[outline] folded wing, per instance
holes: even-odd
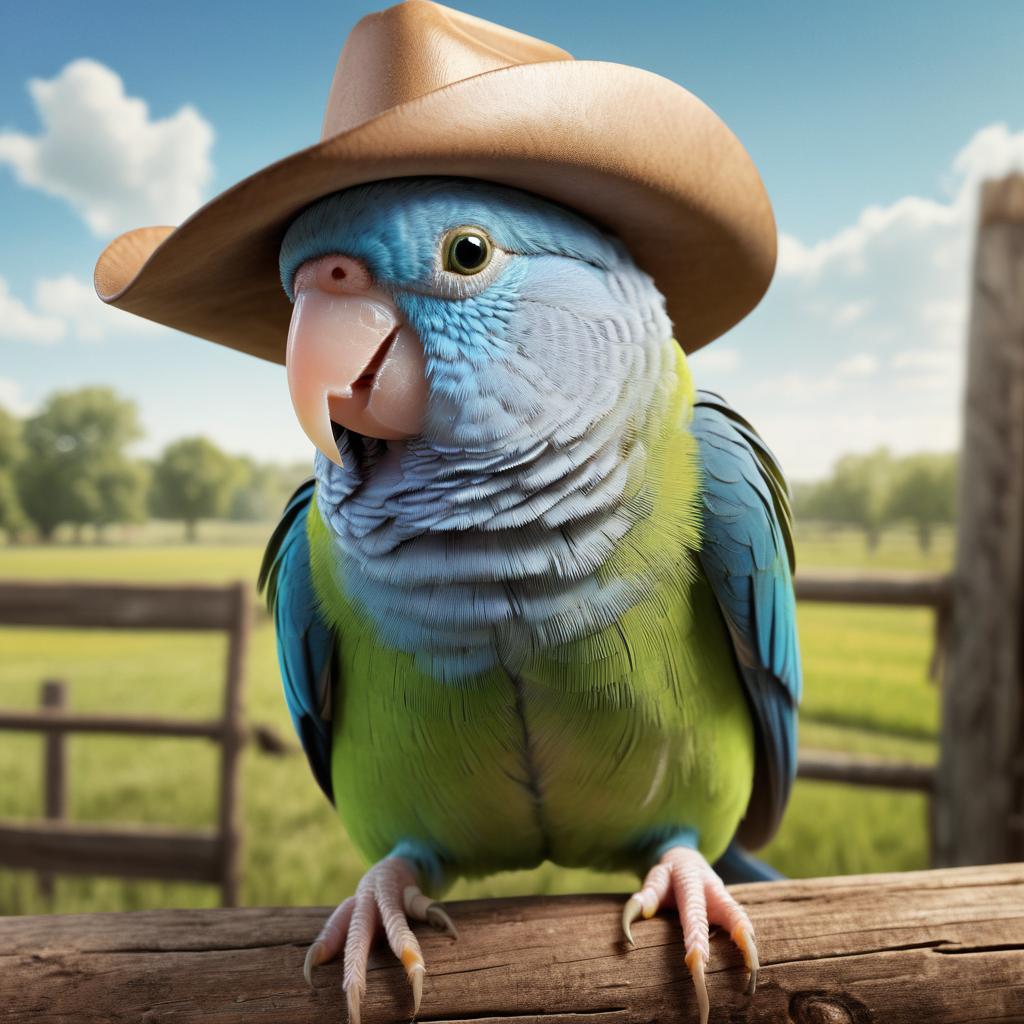
[[[331,733],[330,720],[333,677],[335,673],[336,647],[334,634],[320,615],[312,583],[306,525],[308,514],[318,514],[313,506],[314,480],[303,483],[289,501],[266,549],[259,577],[259,590],[266,590],[268,606],[275,623],[278,656],[286,700],[294,725],[315,778],[327,797],[334,803],[331,777]]]
[[[698,442],[702,474],[703,538],[700,563],[712,586],[731,635],[740,672],[752,710],[758,744],[753,794],[736,837],[745,847],[756,848],[767,842],[778,828],[796,771],[796,720],[802,685],[792,573],[794,566],[791,513],[786,485],[777,461],[751,426],[718,396],[702,390],[698,396],[691,428]]]

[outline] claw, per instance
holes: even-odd
[[[742,952],[745,964],[750,972],[747,990],[747,995],[753,995],[756,989],[759,970],[759,961],[757,948],[752,933],[742,924],[734,929],[730,937]]]
[[[746,990],[752,996],[757,983],[759,964],[753,926],[747,913],[726,888],[722,881],[699,852],[684,843],[667,850],[646,875],[642,888],[629,899],[623,909],[622,922],[624,933],[632,942],[631,925],[640,914],[647,919],[670,899],[674,900],[683,932],[686,964],[693,979],[700,1016],[700,1024],[707,1024],[709,1017],[709,995],[705,976],[710,954],[708,929],[712,924],[722,927],[742,953],[749,975]]]
[[[313,989],[312,970],[326,961],[326,946],[322,941],[318,940],[312,943],[308,950],[304,961],[303,970],[304,977],[308,985]]]
[[[419,1012],[422,997],[423,985],[423,980],[425,973],[425,965],[419,964],[410,969],[408,976],[412,987],[414,999],[414,1007],[413,1018],[417,1017]]]
[[[632,924],[640,917],[643,909],[643,905],[638,895],[632,895],[627,901],[623,908],[621,921],[624,934],[630,945],[636,946],[631,929]]]
[[[705,966],[702,953],[699,948],[693,948],[685,958],[685,962],[691,973],[695,987],[700,1019],[700,1024],[708,1024],[709,1016],[709,998],[705,978]]]
[[[433,902],[428,907],[426,911],[426,917],[428,922],[434,927],[442,931],[452,938],[457,940],[459,936],[456,926],[447,912],[441,904],[437,902]]]
[[[430,923],[434,927],[442,931],[454,939],[458,939],[458,932],[453,922],[441,903],[432,900],[423,894],[421,890],[415,885],[409,885],[403,891],[403,905],[407,916]]]
[[[346,998],[349,1020],[349,1024],[360,1024],[361,1019],[360,1008],[361,991],[358,987],[354,986],[346,990]]]
[[[350,897],[335,910],[307,952],[303,972],[310,985],[313,968],[341,954],[344,962],[342,985],[347,1003],[350,1024],[360,1024],[360,1003],[366,989],[366,975],[370,945],[382,929],[391,950],[402,963],[412,990],[415,1016],[419,1013],[423,995],[425,966],[420,944],[410,926],[410,920],[424,920],[456,937],[457,931],[441,905],[425,897],[414,882],[416,869],[409,861],[397,855],[385,858],[370,869],[359,884],[354,896]]]
[[[418,949],[411,945],[407,945],[402,950],[400,959],[406,970],[407,976],[413,990],[414,1002],[414,1018],[418,1013],[422,996],[423,980],[425,973],[425,966],[421,954]]]

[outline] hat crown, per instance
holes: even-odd
[[[509,66],[546,61],[573,60],[571,55],[555,45],[427,0],[408,0],[364,17],[353,28],[342,49],[330,89],[321,136],[323,140],[346,131],[398,105],[467,78]]]

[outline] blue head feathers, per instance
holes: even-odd
[[[638,270],[620,242],[571,210],[522,191],[470,179],[429,177],[397,179],[355,187],[322,199],[305,210],[290,226],[280,250],[281,283],[290,296],[295,272],[307,259],[338,252],[364,261],[378,286],[391,293],[400,311],[421,337],[431,398],[423,436],[431,443],[465,449],[503,447],[554,435],[564,444],[609,411],[633,363],[643,356],[635,342],[652,327],[660,342],[669,332],[662,299],[649,277]],[[491,263],[480,273],[467,277],[445,270],[441,248],[446,234],[464,224],[482,229],[493,243]]]
[[[338,442],[344,469],[320,455],[317,461],[317,504],[334,537],[332,562],[339,586],[377,622],[382,638],[448,680],[475,673],[495,661],[493,624],[504,621],[538,636],[521,644],[526,651],[551,629],[564,638],[612,618],[624,600],[619,582],[599,586],[590,576],[642,510],[635,502],[621,506],[628,478],[641,472],[646,453],[639,433],[658,392],[675,388],[678,351],[660,294],[617,239],[565,208],[511,188],[458,178],[408,178],[369,184],[329,196],[305,210],[290,227],[280,250],[281,281],[289,294],[297,269],[308,259],[338,253],[361,260],[417,333],[424,351],[429,398],[422,434],[400,441],[383,441],[341,430]],[[446,269],[443,240],[461,226],[473,226],[491,239],[493,257],[482,272],[466,277]]]

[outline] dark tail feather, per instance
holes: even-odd
[[[723,855],[713,866],[715,870],[726,884],[783,880],[785,876],[767,864],[753,856],[733,840]]]

